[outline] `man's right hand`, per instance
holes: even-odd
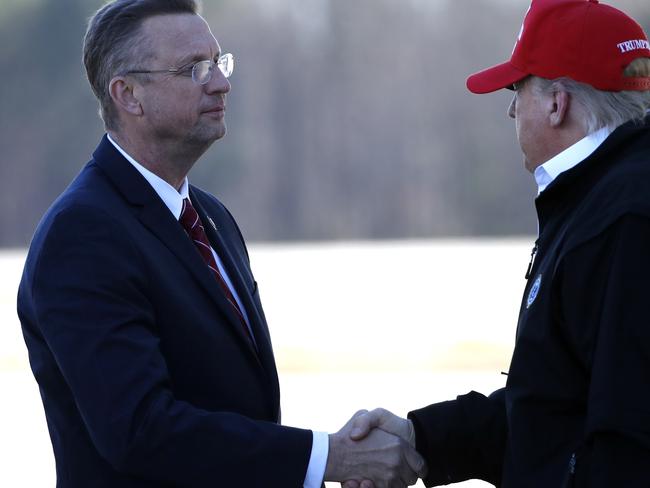
[[[418,478],[426,475],[426,464],[408,440],[409,432],[408,423],[405,430],[392,417],[381,414],[377,410],[372,412],[360,411],[338,432],[330,435],[329,454],[325,474],[325,481],[345,481],[344,487],[402,488],[414,484]],[[387,428],[395,430],[398,434],[388,432],[381,427],[385,421],[384,417],[388,418]]]
[[[415,433],[413,425],[411,421],[395,415],[389,411],[381,408],[368,412],[360,411],[351,419],[352,425],[352,429],[350,432],[351,439],[358,441],[365,438],[377,428],[385,432],[396,436],[404,440],[413,449],[415,449]],[[370,479],[366,478],[362,480],[354,479],[348,480],[342,484],[344,488],[378,488],[379,486]],[[422,467],[417,470],[419,478],[426,476],[427,468],[424,460],[420,457],[422,461]]]
[[[366,437],[372,429],[377,428],[401,438],[408,442],[411,447],[415,449],[415,432],[411,421],[400,417],[383,408],[378,408],[369,412],[360,411],[352,418],[352,425],[351,438],[354,440],[360,440]]]

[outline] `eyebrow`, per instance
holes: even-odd
[[[197,53],[193,53],[185,56],[180,59],[176,66],[180,67],[184,67],[190,64],[205,60],[207,58],[202,54]],[[215,61],[220,57],[221,53],[219,50],[215,55],[213,59]]]

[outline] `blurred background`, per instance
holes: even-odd
[[[282,384],[284,422],[334,432],[357,409],[385,406],[400,414],[474,388],[487,393],[505,383],[500,371],[507,370],[524,274],[536,228],[533,200],[536,190],[532,177],[523,169],[512,122],[506,114],[510,93],[473,96],[464,88],[467,75],[508,58],[529,2],[522,0],[204,0],[204,13],[223,49],[237,57],[227,115],[229,134],[206,154],[189,175],[192,182],[219,196],[235,215],[250,246],[253,263],[271,327]],[[0,409],[0,486],[54,486],[52,457],[37,386],[32,379],[15,311],[15,295],[26,247],[41,215],[84,165],[104,131],[81,64],[81,44],[86,21],[103,2],[99,0],[0,0],[0,148],[0,270],[0,377],[5,393]],[[650,31],[650,3],[646,0],[611,0],[611,4],[631,14]]]
[[[465,88],[465,77],[474,71],[505,60],[510,53],[529,1],[519,0],[204,0],[204,13],[224,51],[231,51],[237,57],[227,115],[229,133],[194,168],[191,180],[219,196],[235,214],[248,240],[261,241],[431,238],[446,236],[495,236],[529,234],[536,232],[532,202],[534,183],[522,167],[512,124],[505,114],[510,97],[507,91],[485,96],[471,95]],[[26,246],[43,211],[79,171],[103,132],[80,59],[86,20],[103,2],[96,0],[0,0],[0,68],[4,76],[0,89],[0,145],[3,159],[0,171],[0,246]],[[650,3],[645,0],[619,0],[612,2],[638,19],[647,28],[650,24]]]

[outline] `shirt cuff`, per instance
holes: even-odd
[[[314,431],[313,434],[311,454],[303,486],[305,488],[321,488],[325,472],[329,449],[329,436],[327,433]]]

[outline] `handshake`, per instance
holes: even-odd
[[[399,417],[384,409],[377,409],[369,412],[364,410],[357,412],[337,433],[329,435],[329,453],[325,473],[325,481],[341,481],[343,488],[399,488],[414,485],[418,478],[426,477],[427,469],[425,461],[415,450],[415,433],[411,421]]]

